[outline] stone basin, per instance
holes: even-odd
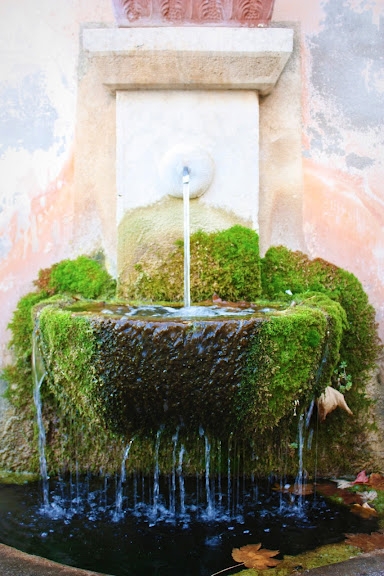
[[[149,434],[164,426],[183,427],[197,431],[200,427],[216,436],[227,435],[231,432],[273,426],[297,405],[304,403],[330,368],[324,358],[324,350],[330,338],[330,315],[319,308],[301,305],[285,310],[269,307],[240,310],[226,309],[223,315],[203,316],[201,311],[186,316],[175,309],[167,319],[164,315],[165,306],[155,309],[155,315],[149,316],[132,307],[97,303],[85,307],[83,302],[72,305],[54,302],[39,307],[39,342],[49,386],[63,407],[74,405],[87,417],[101,421],[107,428],[120,435]]]

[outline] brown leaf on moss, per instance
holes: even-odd
[[[374,473],[370,474],[368,484],[377,489],[384,490],[384,476],[378,473]]]
[[[356,492],[352,492],[347,489],[342,489],[337,487],[336,483],[332,482],[327,483],[321,483],[316,485],[316,491],[323,496],[327,498],[338,498],[346,505],[359,504],[363,504],[363,499],[360,493]]]
[[[363,503],[362,505],[358,504],[354,504],[351,508],[351,512],[365,519],[369,519],[378,515],[375,509],[371,507],[368,503]]]
[[[353,413],[348,406],[345,400],[344,395],[334,388],[330,386],[326,386],[325,390],[321,396],[317,400],[317,404],[319,415],[320,421],[323,422],[328,414],[330,413],[338,407],[339,407],[346,411],[348,414],[353,415]]]
[[[278,565],[280,561],[272,557],[278,555],[280,551],[273,551],[266,549],[261,549],[261,543],[257,544],[253,544],[244,546],[238,549],[236,548],[232,550],[232,556],[235,561],[243,563],[246,568],[253,568],[261,570],[271,567],[274,567]]]
[[[384,532],[375,532],[370,534],[346,534],[347,538],[346,537],[345,543],[350,545],[356,547],[360,549],[364,552],[370,552],[374,550],[380,549],[384,549]]]

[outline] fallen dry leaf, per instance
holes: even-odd
[[[228,301],[222,300],[220,296],[216,293],[214,293],[212,297],[212,303],[221,306],[229,307],[234,308],[248,308],[253,306],[252,303],[244,301],[236,301],[238,302]]]
[[[335,497],[340,498],[345,505],[359,504],[363,504],[363,499],[360,493],[356,492],[352,492],[347,489],[342,489],[338,488],[336,484],[332,482],[327,483],[321,483],[316,485],[316,491],[325,497]]]
[[[349,488],[353,486],[353,482],[348,481],[343,479],[336,479],[338,489],[345,489]]]
[[[370,502],[374,500],[378,497],[378,495],[377,491],[373,490],[369,490],[369,491],[360,492],[363,502]]]
[[[243,563],[246,568],[254,568],[260,570],[277,566],[280,561],[272,557],[277,555],[280,551],[273,551],[266,549],[261,549],[261,543],[257,544],[253,544],[244,546],[240,548],[236,548],[232,550],[232,556],[235,561]]]
[[[365,519],[369,519],[375,517],[378,515],[375,509],[371,507],[368,503],[363,503],[362,505],[358,504],[354,504],[351,508],[351,512]]]
[[[367,475],[365,470],[362,470],[357,476],[353,483],[354,484],[363,483],[367,483],[369,482],[369,478]]]
[[[375,532],[370,534],[346,534],[347,537],[345,543],[356,547],[360,549],[364,552],[370,552],[377,549],[384,549],[384,532]]]
[[[369,484],[377,489],[384,490],[384,476],[378,473],[371,473],[369,477]]]
[[[329,386],[327,386],[325,390],[321,396],[317,400],[317,405],[319,414],[320,422],[324,421],[327,415],[338,407],[342,408],[344,410],[351,415],[353,415],[345,400],[344,395],[334,388]]]

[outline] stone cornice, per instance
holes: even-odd
[[[84,52],[93,59],[99,69],[102,83],[112,90],[147,89],[238,89],[257,90],[262,95],[267,94],[272,90],[293,50],[293,30],[286,28],[252,28],[170,27],[166,28],[112,28],[84,29],[82,39]]]

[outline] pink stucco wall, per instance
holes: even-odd
[[[382,338],[384,334],[384,195],[383,191],[384,89],[384,0],[276,0],[273,20],[277,22],[300,22],[302,69],[302,157],[304,181],[303,207],[304,219],[304,235],[307,252],[312,257],[322,257],[354,273],[361,281],[376,309]],[[72,246],[75,196],[73,181],[73,160],[80,24],[85,22],[113,24],[111,0],[19,0],[1,0],[0,7],[0,308],[0,359],[6,356],[7,324],[20,296],[33,288],[32,283],[38,270],[66,257],[74,256],[79,249]],[[83,251],[88,252],[93,246],[86,244]]]

